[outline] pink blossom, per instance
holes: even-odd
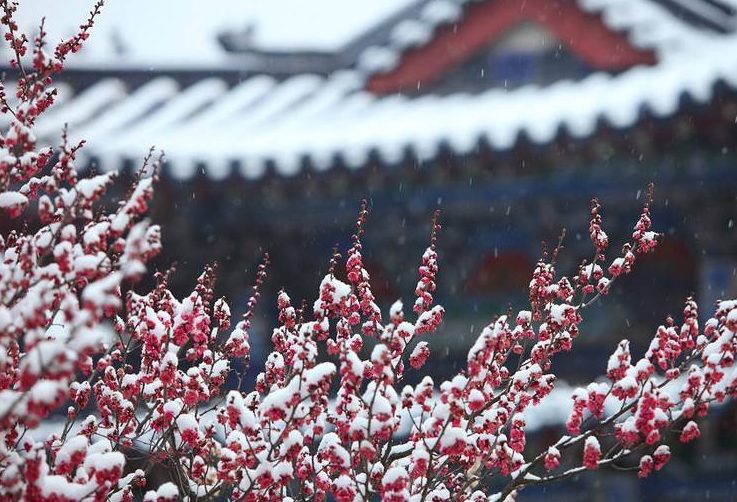
[[[589,469],[595,469],[598,467],[598,463],[600,459],[601,453],[600,446],[598,441],[595,436],[590,436],[585,440],[583,459],[583,466]]]

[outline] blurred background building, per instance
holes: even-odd
[[[267,354],[275,291],[283,286],[295,301],[314,298],[334,244],[347,250],[360,199],[367,198],[372,212],[364,242],[365,256],[382,308],[401,296],[410,299],[434,208],[443,209],[438,299],[449,312],[441,332],[433,338],[435,378],[457,372],[473,339],[495,314],[524,305],[527,283],[544,241],[553,246],[563,226],[569,231],[559,269],[574,273],[577,262],[591,254],[587,233],[589,198],[598,195],[604,207],[604,223],[615,250],[627,239],[641,207],[643,190],[650,179],[655,182],[654,227],[666,235],[657,255],[646,258],[591,314],[573,355],[559,360],[556,372],[572,383],[604,373],[606,358],[620,338],[627,336],[640,351],[667,314],[678,318],[684,297],[694,292],[706,309],[718,298],[737,294],[737,163],[737,0],[375,0],[357,3],[336,0],[225,2],[128,0],[107,5],[86,49],[71,61],[60,87],[60,104],[38,124],[39,135],[52,140],[68,121],[71,137],[89,140],[80,168],[135,170],[151,144],[168,154],[152,215],[164,228],[165,251],[157,265],[180,264],[172,286],[185,295],[204,263],[219,262],[222,294],[244,305],[259,256],[268,250],[272,260],[261,321],[253,334],[255,364]],[[717,411],[701,442],[684,450],[671,470],[643,482],[614,475],[590,477],[559,487],[525,493],[523,500],[734,500],[737,496],[737,413],[733,404]],[[21,27],[32,30],[44,14],[52,41],[73,32],[89,5],[36,0],[20,5]],[[543,428],[537,438],[543,444],[550,431]]]

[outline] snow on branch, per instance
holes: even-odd
[[[641,254],[655,251],[660,237],[650,227],[651,185],[630,241],[611,257],[599,202],[592,201],[589,232],[594,249],[592,262],[582,261],[571,277],[559,274],[555,262],[562,245],[537,260],[529,287],[529,309],[493,318],[468,351],[466,367],[447,381],[435,383],[423,370],[432,350],[426,335],[439,329],[445,312],[434,297],[439,266],[439,213],[433,215],[429,245],[422,255],[410,315],[398,300],[383,317],[362,258],[362,237],[369,214],[363,202],[343,268],[336,249],[329,271],[317,287],[311,316],[306,307],[294,308],[286,291],[278,293],[278,324],[271,333],[273,349],[255,382],[242,382],[250,351],[248,336],[270,259],[263,258],[244,317],[233,325],[227,300],[214,298],[216,267],[206,267],[189,296],[177,299],[168,289],[169,274],[155,273],[156,287],[139,295],[130,286],[148,273],[145,265],[161,248],[159,228],[144,218],[160,163],[150,153],[124,199],[111,211],[100,200],[115,179],[109,174],[79,178],[73,162],[84,143],[70,144],[64,130],[57,148],[38,148],[33,130],[37,117],[54,104],[53,77],[85,41],[102,5],[98,3],[77,34],[47,52],[43,26],[32,42],[17,30],[14,3],[1,0],[3,28],[19,75],[16,107],[8,104],[5,87],[0,88],[0,104],[11,123],[0,139],[0,208],[5,219],[23,223],[0,239],[0,499],[7,500],[134,500],[134,491],[143,487],[145,501],[202,500],[324,500],[329,496],[340,501],[510,501],[527,486],[551,482],[628,460],[644,477],[663,467],[671,457],[667,441],[694,441],[700,435],[698,422],[713,404],[736,395],[737,300],[718,302],[713,317],[700,327],[696,300],[687,298],[682,320],[667,319],[654,335],[646,353],[636,357],[624,339],[601,367],[607,378],[573,390],[567,434],[537,452],[529,450],[527,435],[543,399],[555,389],[554,357],[573,348],[589,306],[608,293],[617,279],[630,272]],[[56,409],[66,410],[66,422],[43,439],[36,436]],[[169,482],[154,486],[152,471],[168,474]],[[421,376],[416,386],[404,384],[408,370]],[[237,376],[237,388],[225,386],[230,374]],[[131,458],[139,458],[141,469],[130,470]],[[497,494],[489,486],[504,486]]]

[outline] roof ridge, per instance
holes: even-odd
[[[660,55],[666,54],[683,46],[685,41],[696,39],[705,33],[675,15],[659,3],[666,0],[559,0],[574,2],[586,12],[599,14],[607,27],[615,31],[626,32],[628,38],[635,47],[654,50]],[[356,66],[359,71],[367,77],[373,74],[390,72],[399,64],[402,54],[408,49],[426,44],[441,26],[449,25],[461,19],[466,6],[488,0],[426,0],[414,5],[411,16],[396,16],[394,25],[386,41],[365,47],[358,57]],[[702,2],[709,2],[717,0],[698,0]],[[726,0],[735,2],[737,8],[737,0]]]

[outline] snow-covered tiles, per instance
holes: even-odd
[[[616,75],[595,73],[579,81],[560,81],[546,87],[528,86],[513,90],[492,89],[477,95],[466,94],[376,97],[363,89],[366,75],[361,69],[340,71],[329,77],[305,74],[279,81],[258,74],[231,88],[216,78],[207,78],[183,89],[169,77],[159,76],[135,89],[127,89],[122,80],[103,80],[75,96],[69,96],[38,122],[40,138],[56,143],[62,124],[68,121],[72,138],[89,139],[85,152],[102,160],[101,169],[117,169],[125,159],[138,160],[154,145],[164,150],[171,162],[171,172],[182,179],[192,176],[201,165],[216,179],[229,174],[233,165],[238,165],[242,175],[258,179],[271,164],[284,177],[296,174],[306,158],[317,171],[334,166],[337,156],[351,168],[360,168],[374,152],[386,163],[395,163],[409,151],[422,160],[434,157],[443,143],[459,154],[471,152],[482,139],[497,151],[512,148],[521,136],[541,145],[551,141],[563,130],[576,138],[591,135],[602,122],[621,129],[635,124],[646,114],[665,118],[677,112],[685,96],[697,102],[709,102],[719,82],[737,90],[737,37],[699,29],[680,20],[649,0],[569,0],[578,2],[584,9],[599,13],[612,29],[626,30],[635,44],[656,50],[656,65],[632,68]],[[402,25],[403,44],[423,43],[429,23],[449,22],[458,17],[464,0],[429,0],[411,26]],[[381,45],[371,63],[375,69],[391,67],[399,55],[389,47]]]
[[[109,80],[98,83],[39,122],[39,129],[49,136],[66,119],[73,137],[90,139],[86,151],[105,160],[104,169],[118,169],[121,159],[138,159],[153,145],[167,152],[175,176],[188,177],[203,163],[214,177],[228,175],[231,163],[238,162],[244,176],[258,178],[271,161],[281,175],[294,175],[305,157],[318,169],[328,169],[339,154],[350,167],[360,168],[373,150],[387,163],[398,161],[408,148],[420,159],[432,158],[443,142],[460,154],[472,151],[483,137],[495,150],[511,149],[522,134],[537,144],[548,143],[563,129],[576,138],[591,135],[602,120],[619,129],[636,124],[644,112],[663,117],[676,113],[685,95],[698,102],[708,102],[718,82],[737,89],[737,46],[734,40],[725,40],[703,53],[673,58],[654,67],[637,67],[615,76],[594,73],[580,82],[562,81],[543,88],[530,86],[510,91],[495,89],[476,95],[423,96],[411,98],[397,95],[378,98],[362,90],[354,73],[341,73],[328,78],[305,74],[279,83],[258,75],[233,88],[211,78],[180,91],[174,81],[160,77],[129,93],[122,93],[123,83]]]

